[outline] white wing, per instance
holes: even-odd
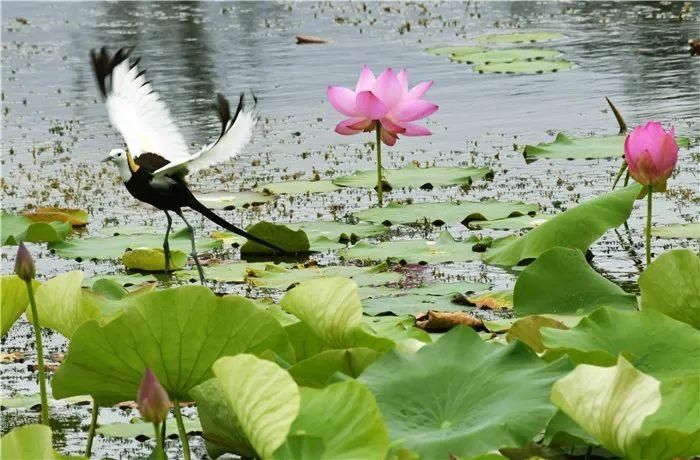
[[[242,110],[243,104],[242,97],[235,115],[231,118],[228,108],[229,103],[225,102],[225,116],[221,112],[221,101],[224,97],[219,94],[219,114],[222,120],[222,133],[218,140],[205,146],[198,152],[179,162],[173,162],[155,171],[154,175],[171,174],[178,172],[185,172],[190,173],[221,163],[238,155],[241,151],[252,139],[255,127],[258,119],[255,107],[247,111]]]
[[[135,157],[145,152],[155,153],[172,162],[181,161],[189,156],[186,142],[173,121],[166,106],[146,79],[143,71],[139,71],[137,61],[131,62],[125,49],[120,49],[111,59],[104,48],[98,54],[92,53],[93,65],[105,102],[111,122],[123,137],[131,154]]]

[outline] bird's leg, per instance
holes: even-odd
[[[198,259],[195,243],[194,233],[194,229],[188,222],[185,218],[183,213],[180,210],[179,215],[185,223],[188,228],[190,236],[192,251],[191,255],[196,265],[199,275],[201,284],[205,286],[205,278],[203,270]]]
[[[171,256],[170,258],[169,238],[169,234],[171,229],[172,223],[172,219],[167,210],[165,212],[167,219],[167,227],[163,244],[163,248],[165,260],[165,274],[168,275],[169,273]]]

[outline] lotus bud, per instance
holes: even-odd
[[[30,253],[23,243],[20,243],[18,249],[15,262],[14,272],[18,277],[26,282],[28,282],[34,279],[36,271],[34,262]]]
[[[150,368],[146,368],[144,375],[139,388],[137,399],[138,406],[141,416],[144,421],[155,423],[160,423],[165,420],[169,411],[171,404],[167,393],[155,375]]]
[[[679,149],[675,139],[674,130],[665,131],[659,122],[649,122],[645,125],[636,127],[627,137],[625,141],[625,157],[631,176],[639,183],[646,186],[652,186],[657,191],[665,190],[666,182],[677,162]]]

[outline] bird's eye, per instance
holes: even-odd
[[[121,156],[122,154],[120,151],[117,155],[117,156]]]

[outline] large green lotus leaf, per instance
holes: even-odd
[[[64,222],[54,221],[49,223],[43,222],[36,222],[24,216],[19,216],[10,214],[3,211],[0,215],[0,240],[2,245],[16,245],[22,242],[56,242],[63,241],[73,228],[70,222]]]
[[[411,224],[429,222],[435,225],[454,224],[462,223],[466,225],[473,221],[480,221],[500,219],[529,214],[534,214],[538,209],[538,205],[519,202],[501,202],[493,200],[479,202],[461,202],[423,203],[403,205],[393,202],[382,208],[373,208],[353,213],[354,217],[362,221],[369,221],[386,225]]]
[[[519,74],[537,74],[561,71],[571,69],[574,63],[561,59],[557,60],[539,60],[506,62],[486,63],[474,64],[473,70],[480,73]]]
[[[31,424],[16,428],[3,436],[0,440],[0,457],[4,460],[54,460],[70,458],[73,459],[86,458],[84,457],[65,457],[53,450],[52,441],[52,432],[50,427],[43,425]]]
[[[135,248],[125,252],[122,257],[122,261],[126,269],[133,269],[147,271],[165,271],[165,254],[163,248]],[[178,270],[184,267],[187,261],[187,254],[179,250],[171,250],[170,255],[169,268],[172,270]]]
[[[95,283],[101,280],[109,280],[120,284],[125,287],[139,286],[145,283],[154,283],[158,281],[156,277],[152,275],[144,275],[136,273],[134,274],[125,274],[103,275],[97,275],[88,278],[84,278],[83,283],[83,287],[91,288]]]
[[[415,317],[411,315],[403,315],[399,316],[364,316],[363,321],[368,324],[377,335],[390,339],[397,343],[397,348],[405,344],[409,346],[416,346],[416,350],[421,344],[432,343],[431,335],[422,329],[415,327]]]
[[[285,294],[280,303],[283,309],[296,316],[318,337],[331,348],[342,349],[356,347],[367,347],[382,351],[390,348],[394,345],[393,341],[381,338],[366,329],[362,320],[362,306],[357,290],[357,284],[346,278],[331,277],[305,281]]]
[[[294,285],[307,280],[334,277],[343,277],[352,279],[358,286],[375,286],[398,282],[403,278],[398,272],[388,271],[388,264],[381,264],[370,267],[346,266],[338,266],[299,268],[287,268],[269,264],[263,269],[254,268],[248,272],[247,282],[257,287],[272,289],[280,289],[285,290]]]
[[[677,380],[672,385],[664,384],[653,377],[639,371],[621,356],[614,367],[599,367],[585,364],[577,366],[573,372],[555,383],[552,389],[552,401],[587,432],[596,438],[600,444],[615,454],[634,460],[651,459],[667,459],[697,455],[700,451],[700,420],[697,416],[700,407],[698,377]]]
[[[309,240],[304,231],[300,230],[295,231],[284,225],[280,225],[262,221],[248,227],[246,231],[251,234],[279,247],[289,253],[308,253],[310,248]],[[271,249],[258,243],[251,241],[247,241],[241,248],[241,255],[258,254],[273,254],[276,252]]]
[[[470,184],[477,179],[493,177],[493,171],[488,168],[464,167],[436,167],[420,168],[412,163],[403,168],[392,170],[384,170],[383,179],[391,188],[407,188],[411,187],[429,189],[440,186]],[[351,175],[333,179],[333,183],[339,186],[361,188],[375,188],[377,184],[377,170],[367,170],[365,171],[357,171]]]
[[[483,252],[474,252],[473,247],[479,241],[476,235],[462,241],[456,241],[449,232],[443,231],[436,240],[403,240],[389,241],[371,244],[362,241],[350,248],[339,251],[338,255],[344,260],[364,260],[398,262],[411,264],[416,263],[426,263],[431,264],[477,260],[481,259]],[[508,243],[509,238],[494,241],[493,248]]]
[[[566,353],[574,363],[582,363],[606,366],[614,365],[619,355],[623,355],[639,370],[660,379],[671,377],[682,377],[700,374],[700,332],[689,325],[653,311],[631,312],[607,308],[602,308],[582,319],[572,330],[563,330],[547,328],[541,329],[543,344],[547,349],[548,357],[557,357]]]
[[[323,389],[301,388],[301,403],[298,415],[291,427],[289,434],[290,438],[304,437],[309,436],[321,440],[324,447],[322,455],[313,457],[301,456],[299,451],[283,445],[275,455],[275,459],[300,459],[312,458],[322,460],[358,459],[369,460],[382,460],[386,458],[389,448],[389,440],[387,430],[376,402],[371,392],[362,384],[354,380],[350,380],[333,384]]]
[[[66,358],[52,380],[53,394],[59,399],[67,396],[90,394],[101,406],[135,398],[145,367],[151,368],[172,398],[186,401],[191,399],[189,392],[191,388],[211,377],[211,366],[219,357],[245,353],[260,353],[270,350],[287,360],[293,360],[293,352],[285,332],[276,320],[247,299],[237,296],[218,297],[207,288],[199,286],[185,286],[177,288],[154,292],[122,300],[121,313],[108,323],[101,325],[94,321],[85,322],[73,335]]]
[[[322,237],[335,242],[345,244],[350,242],[354,243],[358,240],[363,238],[380,236],[389,232],[389,230],[386,226],[373,224],[366,222],[360,222],[357,224],[350,224],[332,221],[315,221],[311,222],[305,222],[284,224],[294,230],[300,229],[304,231],[312,242]]]
[[[546,222],[551,216],[547,215],[537,214],[533,216],[524,215],[513,217],[509,217],[501,219],[489,220],[482,220],[470,221],[467,226],[471,229],[480,230],[480,229],[503,230],[517,230],[534,228]]]
[[[661,227],[653,227],[651,231],[652,235],[660,238],[673,239],[700,239],[700,223],[691,223],[687,224],[677,224]]]
[[[242,283],[245,281],[247,272],[250,267],[258,265],[263,266],[265,264],[251,264],[236,261],[238,262],[213,264],[203,267],[204,274],[206,279],[212,281],[230,283]],[[176,276],[181,279],[192,281],[199,281],[199,274],[195,268],[190,270],[180,271],[176,272]]]
[[[543,440],[546,445],[553,446],[557,446],[569,448],[576,446],[586,446],[599,444],[594,437],[589,434],[567,415],[559,409],[549,422],[547,426]]]
[[[637,183],[596,197],[553,217],[521,237],[512,240],[508,243],[488,250],[483,259],[486,263],[498,265],[513,266],[525,260],[536,258],[549,249],[558,246],[578,249],[584,253],[589,246],[608,230],[622,225],[628,218],[641,188]]]
[[[442,45],[440,46],[432,47],[425,50],[429,53],[441,56],[465,55],[477,53],[484,51],[486,51],[486,48],[470,45]]]
[[[99,426],[95,431],[100,435],[111,438],[137,439],[142,440],[146,438],[155,438],[153,423],[139,422],[132,423],[112,423]],[[203,431],[199,420],[195,420],[184,418],[183,423],[186,433],[190,434]],[[170,419],[166,425],[166,437],[179,436],[178,428],[174,419]]]
[[[376,296],[362,299],[364,313],[370,315],[376,315],[384,313],[392,313],[396,315],[407,314],[413,314],[429,310],[446,311],[457,311],[470,309],[470,304],[466,300],[466,293],[485,289],[489,285],[467,282],[458,282],[454,283],[438,283],[411,289],[380,288]],[[366,291],[365,295],[372,295]]]
[[[412,450],[422,458],[447,458],[451,455],[467,458],[504,447],[520,447],[528,442],[545,427],[555,408],[548,402],[552,383],[563,375],[568,366],[564,360],[547,365],[526,346],[516,341],[506,346],[485,342],[471,328],[457,327],[446,334],[437,342],[423,347],[413,355],[403,355],[395,351],[388,352],[368,368],[360,378],[374,394],[387,424],[391,438],[397,446]]]
[[[132,234],[120,234],[105,238],[100,237],[76,238],[62,242],[49,244],[49,249],[63,257],[84,260],[98,259],[96,260],[119,259],[128,249],[143,248],[161,248],[165,234],[149,233],[134,233]],[[169,239],[170,249],[182,251],[188,254],[191,252],[191,244],[187,228],[170,235]],[[205,252],[222,247],[222,241],[202,236],[195,239],[198,253]]]
[[[26,283],[21,279],[15,275],[5,275],[0,278],[0,322],[1,320],[0,328],[1,336],[4,336],[29,305],[29,300]],[[35,289],[39,286],[39,282],[33,281],[33,285]]]
[[[700,257],[691,250],[672,250],[661,255],[652,262],[639,277],[639,284],[641,292],[641,309],[646,310],[655,310],[700,329]]]
[[[571,137],[560,131],[553,142],[543,142],[536,145],[526,145],[523,154],[528,162],[541,158],[554,159],[586,159],[619,158],[624,154],[624,146],[625,136],[616,134],[615,135],[584,137]],[[686,147],[690,144],[688,138],[677,137],[678,146]]]
[[[513,323],[507,333],[506,337],[508,342],[512,341],[516,339],[526,344],[537,353],[543,353],[546,349],[542,342],[541,329],[545,327],[561,329],[568,329],[563,323],[552,318],[536,315],[523,317]]]
[[[291,366],[288,371],[299,386],[322,388],[326,386],[333,381],[337,372],[352,377],[358,377],[366,367],[375,361],[381,355],[378,351],[368,348],[351,348],[347,349],[330,349],[322,351],[310,357]]]
[[[520,32],[500,34],[489,34],[480,36],[476,38],[477,42],[493,44],[531,43],[548,41],[562,38],[565,36],[560,33],[554,32],[539,31],[537,32]]]
[[[218,381],[226,403],[235,415],[243,432],[256,452],[264,459],[272,458],[274,451],[284,443],[292,425],[300,410],[301,395],[298,387],[290,375],[276,364],[249,354],[220,358],[213,366],[213,371]]]
[[[517,316],[524,316],[542,314],[585,315],[603,306],[625,309],[637,309],[637,300],[635,295],[626,293],[618,286],[593,270],[580,250],[556,247],[543,253],[519,275],[514,290],[514,310]]]
[[[219,192],[199,193],[195,194],[196,198],[210,209],[228,210],[235,209],[245,209],[251,206],[258,206],[278,199],[275,195],[252,191],[230,192],[221,191]]]
[[[320,180],[316,181],[306,180],[294,180],[296,181],[270,183],[261,185],[255,189],[263,193],[279,195],[286,194],[326,193],[335,191],[341,188],[329,180]]]
[[[516,61],[526,61],[544,59],[552,59],[562,54],[555,50],[540,49],[532,48],[509,48],[505,49],[487,50],[479,52],[468,52],[468,53],[457,51],[451,54],[450,58],[454,61],[470,64],[503,63],[510,63]]]

